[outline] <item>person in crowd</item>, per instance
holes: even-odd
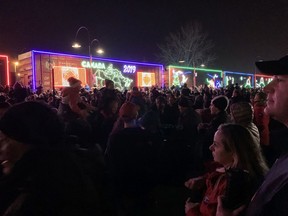
[[[11,106],[11,104],[5,101],[4,102],[0,102],[0,119],[4,114]]]
[[[230,116],[233,123],[239,124],[243,126],[249,130],[251,134],[259,144],[260,146],[260,138],[259,131],[257,127],[253,122],[254,114],[252,105],[250,103],[243,101],[241,102],[233,103],[230,107]]]
[[[195,100],[193,106],[193,107],[195,110],[198,109],[203,109],[204,107],[204,99],[203,95],[202,95],[198,93],[199,94],[195,96]]]
[[[229,104],[232,105],[230,104],[236,103],[242,101],[244,101],[244,98],[241,91],[240,87],[238,85],[236,86],[235,87],[232,93],[232,96],[231,96]]]
[[[204,190],[202,199],[199,203],[192,199],[187,201],[185,207],[186,216],[203,215],[216,215],[217,203],[217,196],[225,194],[227,200],[226,205],[232,208],[240,204],[249,202],[249,201],[256,189],[262,181],[264,176],[268,170],[267,166],[261,153],[259,143],[249,131],[239,124],[228,124],[221,124],[214,136],[214,140],[210,148],[215,162],[219,163],[223,166],[213,171],[208,173],[201,177],[189,179],[184,185],[190,189],[199,190],[206,187]],[[237,177],[236,182],[233,177],[229,179],[229,174],[232,174]],[[237,191],[239,192],[236,194],[230,194]]]
[[[13,103],[18,103],[23,102],[28,95],[29,95],[27,90],[21,83],[17,81],[13,86]]]
[[[139,106],[139,111],[138,116],[141,117],[145,113],[147,109],[144,97],[143,97],[142,93],[137,86],[134,86],[131,91],[129,97],[128,96],[127,101],[129,101]]]
[[[269,125],[270,119],[269,115],[264,112],[264,110],[266,106],[267,95],[265,92],[261,91],[260,90],[254,97],[253,103],[254,115],[254,122],[258,129],[260,134],[260,142],[261,146],[265,146],[269,145]]]
[[[65,143],[66,149],[70,149],[79,159],[82,165],[82,171],[88,176],[92,183],[96,188],[95,194],[98,198],[99,209],[101,209],[102,216],[111,214],[110,209],[111,198],[108,193],[107,174],[106,166],[104,160],[104,154],[100,145],[96,143],[93,139],[92,133],[92,128],[88,121],[81,119],[76,119],[68,122],[65,126]]]
[[[288,189],[288,160],[287,135],[288,129],[286,128],[280,136],[281,136],[285,143],[277,143],[282,145],[282,153],[265,177],[265,180],[254,195],[246,210],[246,215],[249,216],[284,215],[288,215],[288,195],[287,197]],[[257,67],[261,73],[268,75],[273,75],[273,80],[263,88],[267,96],[267,100],[265,109],[265,113],[269,115],[272,118],[282,123],[288,128],[288,93],[287,95],[288,88],[288,57],[287,55],[278,60],[256,62]],[[245,208],[242,206],[238,209],[231,211],[226,209],[221,201],[221,196],[218,199],[219,202],[217,210],[217,215],[219,216],[238,215]]]
[[[63,138],[64,130],[63,125],[57,114],[47,104],[38,102],[25,102],[14,105],[6,111],[0,121],[0,158],[3,174],[0,180],[0,215],[62,215],[66,216],[76,215],[95,215],[100,214],[97,205],[97,199],[94,195],[96,191],[88,176],[84,174],[78,159],[70,151],[66,151],[63,145]]]
[[[176,132],[172,141],[176,144],[175,148],[175,152],[178,150],[179,163],[184,165],[183,169],[186,171],[182,174],[185,174],[184,178],[186,178],[186,175],[199,175],[198,173],[199,169],[202,169],[201,162],[199,155],[201,155],[202,148],[199,148],[198,143],[198,136],[197,125],[201,122],[201,118],[199,114],[192,108],[192,102],[186,97],[181,96],[178,102],[179,113],[178,124],[177,122]]]
[[[174,113],[175,110],[171,109],[173,108],[167,105],[167,100],[163,95],[156,97],[155,106],[151,108],[157,113],[160,119],[162,129],[163,128],[168,134],[168,132],[172,133],[172,131],[168,129],[175,129],[176,125],[177,125],[178,117],[177,113],[178,112]]]
[[[220,124],[227,123],[229,120],[229,116],[227,112],[227,109],[229,105],[229,100],[226,96],[222,95],[221,95],[214,97],[211,101],[210,107],[210,111],[212,116],[212,120],[208,123],[200,123],[198,126],[199,138],[199,142],[201,143],[203,150],[203,157],[204,163],[208,163],[212,160],[212,156],[210,150],[209,152],[209,147],[213,140],[214,135],[220,125]]]
[[[93,140],[101,146],[103,153],[105,152],[109,135],[111,132],[113,128],[113,126],[117,119],[118,115],[118,111],[120,102],[118,98],[119,97],[108,97],[106,98],[102,98],[102,104],[98,110],[90,114],[88,118],[87,119],[90,124],[91,124],[92,130],[92,136]]]
[[[130,102],[126,102],[120,107],[119,113],[119,117],[123,120],[124,128],[117,131],[110,135],[109,138],[105,154],[105,158],[111,179],[112,196],[114,201],[113,203],[115,207],[115,215],[147,215],[147,209],[149,209],[149,193],[153,186],[155,179],[154,179],[156,175],[153,162],[154,157],[153,152],[153,140],[151,140],[151,134],[137,125],[138,109],[140,108],[135,104]]]
[[[202,92],[203,96],[203,107],[199,109],[195,109],[195,111],[199,113],[201,117],[202,123],[207,123],[211,122],[212,118],[210,108],[209,109],[211,102],[211,94],[208,92],[203,90]]]
[[[70,77],[66,80],[69,82],[69,86],[62,89],[61,94],[62,97],[60,105],[58,110],[59,114],[64,121],[67,121],[72,120],[78,118],[83,118],[85,119],[88,115],[89,113],[87,107],[83,102],[80,97],[79,92],[82,87],[81,86],[81,81],[73,77]]]
[[[97,107],[100,109],[101,109],[104,104],[104,101],[108,99],[109,98],[113,98],[117,97],[117,95],[115,89],[114,81],[107,79],[105,79],[105,86],[100,89],[99,91]]]

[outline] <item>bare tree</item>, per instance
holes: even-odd
[[[168,37],[165,40],[166,43],[158,46],[160,50],[160,54],[158,56],[159,60],[166,65],[177,64],[181,61],[183,66],[197,67],[203,64],[207,64],[215,60],[215,56],[211,52],[213,45],[212,41],[208,39],[208,34],[203,32],[201,24],[197,22],[191,22],[185,26],[180,28],[180,31],[175,33],[170,33]]]

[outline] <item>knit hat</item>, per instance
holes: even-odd
[[[254,111],[252,106],[250,103],[246,102],[236,102],[238,103],[233,103],[230,107],[230,111],[231,115],[234,120],[234,123],[240,123],[238,124],[245,123],[251,123],[253,120]]]
[[[47,104],[39,102],[29,101],[31,102],[25,102],[14,105],[6,111],[0,120],[0,130],[7,136],[20,142],[32,145],[39,146],[43,145],[48,146],[57,145],[61,141],[63,134],[63,127],[57,114]]]
[[[74,77],[70,77],[66,80],[68,81],[70,86],[73,87],[75,87],[81,85],[82,82]]]
[[[229,100],[226,96],[222,95],[221,95],[219,96],[218,96],[212,99],[211,103],[217,108],[222,111],[226,111],[226,108],[227,110],[229,104]]]
[[[120,108],[119,113],[119,117],[120,117],[125,121],[130,121],[137,118],[138,114],[139,107],[135,104],[130,102],[125,102]]]

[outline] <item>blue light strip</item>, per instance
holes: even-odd
[[[35,52],[33,49],[31,54],[32,66],[32,73],[33,81],[32,83],[33,89],[31,90],[35,91],[36,89],[36,65],[35,58],[34,54]]]
[[[239,72],[225,71],[223,71],[225,75],[228,74],[236,74],[248,76],[253,76],[254,78],[254,74]]]
[[[174,68],[178,69],[177,68],[181,69],[194,70],[200,71],[213,72],[223,73],[223,71],[221,70],[212,69],[200,68],[189,67],[181,66],[169,65],[168,68]]]

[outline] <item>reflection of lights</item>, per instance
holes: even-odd
[[[17,73],[17,76],[20,77],[20,73]]]
[[[97,83],[95,83],[97,87],[100,83],[100,87],[103,87],[105,84],[105,79],[113,80],[115,88],[120,89],[118,90],[122,91],[126,88],[128,89],[133,81],[133,80],[127,77],[123,76],[120,70],[113,68],[113,64],[111,64],[106,68],[108,69],[98,69],[94,72],[93,73],[96,79],[95,79]]]

